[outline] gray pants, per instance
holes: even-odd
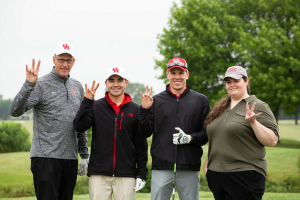
[[[200,176],[199,171],[185,170],[177,170],[176,175],[175,182],[177,191],[180,199],[185,200],[199,200],[199,194]],[[170,200],[171,194],[172,196],[174,170],[152,170],[151,187],[151,200]]]

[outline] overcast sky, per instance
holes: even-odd
[[[31,65],[32,59],[41,60],[40,77],[50,72],[53,65],[52,58],[55,46],[61,42],[72,43],[75,47],[75,55],[76,61],[70,75],[84,84],[91,85],[93,79],[101,83],[96,95],[96,99],[103,97],[105,89],[105,78],[106,70],[110,67],[122,67],[126,69],[129,82],[137,82],[152,85],[156,93],[165,89],[164,81],[156,79],[163,71],[154,69],[154,59],[162,58],[157,49],[157,35],[162,33],[167,24],[173,2],[180,4],[180,0],[153,0],[149,1],[139,0],[95,0],[91,1],[73,0],[68,1],[58,0],[0,0],[0,93],[6,98],[13,98],[20,89],[25,80],[26,75],[25,64]]]

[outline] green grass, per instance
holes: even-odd
[[[266,147],[266,155],[268,167],[267,169],[268,175],[277,178],[290,174],[296,177],[298,168],[297,167],[297,159],[300,153],[299,149],[289,148]]]
[[[0,156],[0,186],[5,186],[14,185],[22,183],[26,184],[31,183],[33,182],[30,167],[30,153],[28,152],[18,152],[16,153],[1,153]]]
[[[283,121],[279,121],[280,142],[274,147],[266,147],[267,155],[266,155],[268,163],[268,175],[273,179],[278,179],[280,180],[286,176],[297,176],[298,169],[297,166],[297,159],[300,154],[300,125],[294,125],[294,120],[285,120]],[[0,187],[10,187],[10,186],[27,187],[26,185],[33,185],[32,175],[30,169],[30,152],[18,152],[16,153],[4,153],[0,154]],[[299,199],[299,193],[294,194],[292,193],[287,194],[287,193],[282,194],[278,193],[266,193],[263,199],[266,200],[274,200],[278,199],[282,200],[289,199],[287,200]],[[30,132],[32,138],[32,121],[29,120],[21,123]],[[201,199],[213,199],[211,192],[200,192]],[[150,199],[150,194],[146,193],[147,194],[137,193],[137,199]],[[148,163],[151,167],[152,160],[150,154],[150,149],[152,138],[148,138],[149,150],[149,158]],[[208,145],[204,145],[203,148],[204,153],[201,160],[204,163],[207,153]],[[88,195],[76,195],[74,199],[88,199]],[[200,174],[204,178],[203,168],[202,164]],[[26,199],[36,199],[34,198],[23,198]],[[13,200],[13,197],[8,199]]]
[[[265,200],[299,200],[299,194],[297,193],[265,193],[262,199]],[[202,199],[209,200],[214,200],[213,196],[211,192],[201,192],[200,190],[199,198],[202,200]],[[151,197],[150,193],[137,193],[137,200],[149,200]],[[36,198],[34,197],[28,197],[24,198],[1,198],[1,200],[36,200]],[[74,200],[88,200],[90,196],[86,195],[74,195]],[[179,199],[178,195],[176,193],[175,198],[175,199]]]
[[[293,120],[279,120],[278,124],[279,130],[280,139],[282,138],[286,139],[295,140],[299,142],[300,142],[300,120],[298,120],[298,125],[295,125],[295,121]]]
[[[295,140],[280,138],[279,142],[277,143],[275,147],[291,148],[300,149],[300,142]]]
[[[300,141],[296,141],[298,139],[300,140],[300,125],[294,125],[294,120],[280,120],[279,123],[280,143],[277,144],[276,147],[266,147],[267,152],[268,168],[268,173],[274,177],[278,177],[287,173],[297,174],[297,158],[299,154],[300,145]],[[16,180],[21,180],[18,178],[22,177],[22,182],[28,182],[32,180],[30,169],[30,164],[29,153],[24,152],[20,153],[16,153],[0,154],[0,180],[4,180],[6,181],[1,181],[0,185],[7,185],[12,183]],[[22,125],[30,131],[32,138],[32,120],[26,120],[22,121],[14,121],[17,122],[22,122]],[[203,150],[202,163],[204,163],[207,153],[208,145],[204,145]],[[151,167],[152,160],[150,154],[150,149],[152,138],[148,138],[149,150],[149,158],[148,163]],[[203,165],[200,171],[200,175],[204,176],[203,169]],[[20,173],[15,172],[19,171]]]

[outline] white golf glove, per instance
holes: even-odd
[[[176,130],[180,132],[178,133],[173,134],[173,144],[178,145],[184,144],[188,144],[191,140],[191,136],[184,133],[179,127],[175,127],[175,131]]]
[[[136,187],[134,188],[136,192],[137,191],[138,191],[142,189],[142,187],[143,189],[146,183],[147,182],[139,178],[137,178],[136,181]]]
[[[81,159],[79,166],[78,172],[77,174],[81,176],[84,176],[86,173],[88,168],[88,164],[89,162],[88,158],[86,159]]]

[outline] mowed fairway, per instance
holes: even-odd
[[[280,138],[288,139],[292,140],[296,140],[296,141],[300,142],[300,120],[298,120],[298,125],[295,125],[295,121],[293,120],[279,120],[279,128]]]
[[[32,175],[30,169],[30,152],[18,152],[16,153],[4,153],[0,154],[0,186],[1,186],[32,182]],[[297,171],[297,158],[299,154],[299,149],[291,148],[275,148],[267,147],[268,172],[271,176],[275,177],[279,177],[285,174],[291,174],[291,173],[296,175]],[[208,145],[203,146],[204,154],[206,157]],[[204,176],[203,169],[201,169],[200,172],[201,175]],[[205,159],[203,155],[202,160],[203,164]]]
[[[29,152],[18,152],[16,153],[1,153],[0,156],[0,186],[16,185],[32,183],[33,182],[32,175],[30,169],[30,156]]]
[[[279,178],[288,175],[296,176],[298,171],[297,164],[297,160],[300,153],[300,125],[294,125],[294,120],[288,120],[286,121],[279,121],[280,137],[282,142],[274,147],[267,147],[268,173],[268,174],[274,178]],[[17,152],[15,153],[0,153],[0,191],[1,187],[26,185],[30,184],[33,185],[32,175],[30,169],[30,152]],[[263,200],[292,200],[300,199],[300,193],[265,193]],[[214,199],[211,192],[200,192],[200,198],[210,200]],[[21,124],[28,129],[32,136],[32,121],[25,121]],[[137,199],[150,199],[150,194],[137,193]],[[88,195],[75,195],[75,200],[84,199],[88,199]],[[206,157],[208,145],[203,146],[204,153],[202,159],[203,164]],[[201,165],[200,175],[204,178],[203,169]],[[32,200],[36,198],[30,197],[32,198],[17,198],[20,199],[25,199]],[[151,157],[149,151],[149,164],[151,164]],[[148,139],[150,150],[151,142],[151,138]],[[12,200],[16,198],[9,198],[9,200]],[[7,197],[0,200],[8,199]],[[177,196],[176,199],[180,199]]]

